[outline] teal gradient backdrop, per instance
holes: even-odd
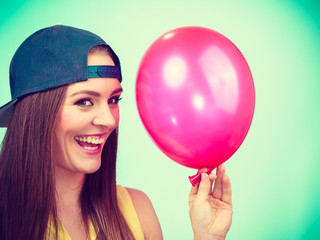
[[[57,0],[27,0],[13,1],[6,0],[0,2],[0,106],[10,100],[8,68],[11,58],[17,48],[24,39],[38,29],[58,23],[87,29],[103,37],[117,52],[122,62],[124,91],[121,112],[117,179],[120,184],[139,189],[147,193],[153,203],[161,224],[165,239],[174,240],[187,240],[193,238],[188,213],[188,194],[190,187],[186,176],[196,173],[194,169],[188,169],[173,162],[158,150],[145,131],[139,118],[135,101],[135,78],[140,60],[148,47],[157,37],[174,28],[193,25],[211,28],[223,34],[236,44],[247,60],[251,69],[255,83],[256,93],[256,106],[254,119],[248,135],[240,149],[225,164],[233,185],[234,216],[228,239],[257,239],[261,240],[278,239],[320,239],[320,177],[318,173],[320,168],[320,149],[319,145],[320,125],[319,63],[320,49],[320,4],[316,1],[275,1],[259,1],[239,0],[221,1],[209,0],[205,1],[175,0],[150,1],[144,0],[91,0],[71,0],[67,1]],[[5,129],[0,129],[0,140],[5,135]]]

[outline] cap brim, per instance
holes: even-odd
[[[0,127],[7,127],[8,124],[12,113],[14,109],[14,106],[17,100],[18,99],[14,99],[6,104],[0,108]]]

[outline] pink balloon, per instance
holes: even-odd
[[[204,167],[213,169],[229,159],[238,149],[246,136],[251,124],[254,112],[255,98],[253,79],[248,65],[242,54],[231,41],[219,33],[210,29],[199,27],[183,27],[168,32],[161,36],[149,47],[140,64],[137,76],[136,89],[136,97],[139,114],[146,129],[157,146],[168,156],[177,163],[187,167],[199,169]]]

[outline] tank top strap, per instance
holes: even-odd
[[[144,240],[144,236],[142,228],[136,212],[132,201],[130,196],[128,192],[123,186],[119,185],[117,185],[117,192],[118,204],[121,211],[126,221],[134,236],[136,240]]]

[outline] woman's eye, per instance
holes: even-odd
[[[93,101],[90,99],[82,99],[78,101],[74,104],[82,107],[88,107],[93,106]]]
[[[120,96],[117,96],[113,97],[108,100],[108,104],[118,104],[121,100],[122,98]]]

